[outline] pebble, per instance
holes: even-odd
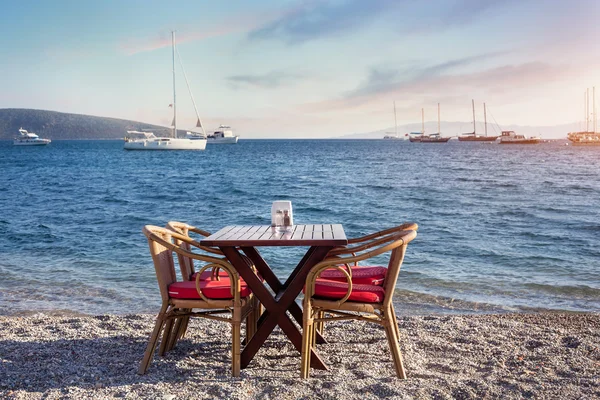
[[[228,324],[196,318],[191,321],[185,338],[178,342],[177,347],[163,357],[156,355],[146,375],[141,376],[136,373],[156,316],[146,315],[59,316],[39,314],[22,317],[0,316],[0,398],[22,399],[61,398],[103,399],[112,397],[177,399],[182,398],[282,399],[319,398],[371,399],[380,397],[391,398],[600,398],[598,371],[600,364],[600,314],[504,314],[400,317],[400,343],[409,380],[396,379],[384,330],[377,325],[353,321],[330,322],[326,325],[325,336],[330,343],[317,346],[319,353],[329,367],[328,371],[311,370],[310,380],[299,380],[300,355],[277,328],[239,379],[230,377],[230,328]]]

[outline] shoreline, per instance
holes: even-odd
[[[311,380],[299,380],[299,354],[277,329],[238,380],[231,378],[229,372],[229,330],[227,324],[195,318],[192,322],[187,335],[172,352],[163,357],[155,356],[147,374],[139,377],[136,372],[153,325],[154,314],[76,316],[52,316],[42,313],[25,316],[0,316],[0,396],[6,398],[96,398],[117,397],[134,398],[159,397],[172,399],[193,397],[250,399],[319,397],[368,399],[386,397],[409,398],[571,398],[600,396],[600,380],[598,373],[600,362],[600,313],[526,313],[485,314],[399,317],[401,344],[408,376],[406,381],[396,380],[385,336],[380,327],[362,322],[334,322],[327,324],[325,334],[330,343],[318,347],[330,371],[311,371]]]

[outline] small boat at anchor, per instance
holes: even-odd
[[[521,134],[517,134],[513,131],[502,131],[500,138],[500,144],[538,144],[541,142],[541,138],[537,137],[527,137]]]
[[[388,140],[394,140],[401,139],[398,137],[397,128],[397,124],[396,109],[395,100],[393,103],[394,107],[394,111],[395,127],[394,134],[392,134],[388,132],[383,138],[383,139]]]
[[[20,127],[19,132],[20,136],[15,138],[13,141],[13,145],[18,146],[39,146],[51,144],[51,140],[49,139],[40,138],[37,134],[28,131]]]
[[[170,137],[157,137],[151,132],[127,131],[127,136],[125,137],[124,150],[130,150],[205,150],[207,141],[204,136],[197,138],[195,137],[177,138],[177,125],[175,71],[175,52],[176,52],[174,32],[171,32],[172,36],[172,52],[173,74],[173,103],[169,105],[173,110],[172,133]],[[183,66],[180,56],[179,59],[194,108],[196,112],[197,122],[196,127],[200,127],[203,130],[199,115],[197,109]]]
[[[442,137],[440,130],[440,105],[438,102],[438,132],[426,135],[424,127],[424,112],[422,108],[422,131],[423,133],[420,138],[420,143],[447,143],[450,139],[450,137]]]
[[[487,120],[486,103],[483,104],[484,108],[484,116],[485,136],[479,135],[476,132],[476,124],[475,113],[474,100],[472,100],[473,118],[473,132],[464,133],[458,137],[458,141],[471,142],[494,142],[499,136],[488,136],[487,127]]]
[[[584,131],[568,133],[567,138],[573,146],[600,146],[600,134],[597,130],[597,117],[595,97],[595,87],[593,87],[593,103],[592,110],[593,122],[592,127],[594,131],[590,130],[590,122],[589,117],[590,113],[589,100],[589,88],[586,90],[584,102],[584,107],[586,118],[586,130]]]
[[[226,125],[220,125],[214,132],[213,134],[206,137],[208,144],[237,144],[239,136],[234,135],[231,127]]]

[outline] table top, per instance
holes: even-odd
[[[291,226],[289,231],[285,232],[279,232],[273,227],[266,225],[257,226],[241,225],[226,226],[217,232],[204,239],[199,242],[203,245],[212,246],[246,246],[250,247],[257,246],[334,246],[347,245],[348,243],[345,233],[341,224],[312,224],[308,225],[295,225]]]

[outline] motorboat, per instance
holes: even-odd
[[[517,134],[513,131],[502,131],[500,138],[500,144],[538,144],[541,142],[541,138],[537,137],[527,137],[521,134]]]
[[[234,135],[232,130],[230,126],[224,125],[220,125],[212,134],[207,136],[207,144],[237,144],[239,137]]]
[[[20,136],[13,139],[13,145],[20,146],[38,146],[47,145],[51,143],[51,139],[45,139],[41,138],[36,134],[32,132],[28,132],[28,131],[20,127],[19,132]]]

